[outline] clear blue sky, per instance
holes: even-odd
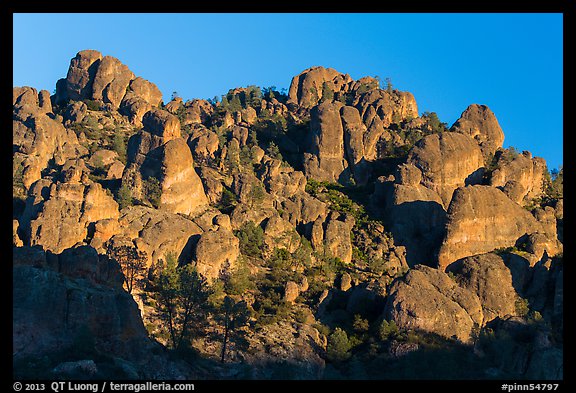
[[[118,58],[136,74],[158,84],[167,103],[173,90],[185,99],[219,97],[231,88],[250,85],[288,87],[293,76],[313,65],[331,67],[356,79],[365,76],[390,77],[395,88],[414,93],[420,112],[436,111],[441,120],[451,125],[470,103],[487,104],[496,115],[505,133],[504,147],[513,146],[545,158],[550,169],[562,166],[563,132],[563,14],[14,14],[13,82],[14,86],[30,86],[52,92],[58,79],[66,76],[70,60],[80,50],[93,49]]]

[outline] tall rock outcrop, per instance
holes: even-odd
[[[344,89],[351,80],[350,76],[346,74],[342,74],[331,68],[327,68],[316,66],[305,70],[301,73],[293,78],[289,90],[289,95],[288,103],[293,104],[305,108],[312,108],[321,100],[327,89],[329,89],[333,92],[338,92]]]
[[[485,105],[472,104],[463,112],[458,120],[451,127],[451,131],[465,134],[475,139],[479,145],[486,160],[490,158],[498,148],[502,147],[504,139],[504,134],[493,112]]]
[[[194,168],[192,154],[188,146],[180,134],[180,123],[176,117],[168,112],[158,109],[154,109],[146,113],[143,119],[144,128],[136,134],[131,137],[128,143],[128,164],[123,176],[123,182],[133,189],[133,196],[137,198],[149,198],[145,184],[155,179],[159,182],[160,196],[158,207],[173,213],[193,214],[202,211],[207,207],[208,203],[201,181]]]
[[[118,59],[110,56],[103,56],[100,52],[93,50],[82,50],[71,61],[66,78],[58,81],[54,98],[56,104],[70,100],[78,101],[85,100],[94,100],[107,105],[113,110],[121,110],[136,125],[140,126],[144,114],[153,107],[157,107],[162,100],[162,95],[156,85],[140,77],[136,77],[132,71]]]
[[[308,176],[321,181],[338,182],[343,174],[348,165],[344,155],[344,132],[340,116],[340,108],[344,105],[338,102],[325,102],[315,107],[311,111],[309,153],[304,153],[304,166],[305,172]]]

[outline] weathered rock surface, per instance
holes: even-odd
[[[448,270],[452,272],[456,275],[456,279],[459,285],[477,295],[482,305],[484,320],[484,324],[498,317],[502,318],[510,316],[516,315],[516,303],[519,295],[514,287],[514,282],[511,271],[506,265],[501,257],[493,253],[487,253],[464,258],[451,265]]]
[[[444,208],[448,207],[453,193],[456,188],[469,184],[478,184],[482,179],[482,174],[480,170],[484,165],[482,153],[473,139],[465,135],[449,132],[429,135],[417,142],[409,154],[407,162],[420,169],[422,174],[421,184],[435,191],[440,195]]]
[[[283,165],[281,161],[264,156],[262,168],[258,174],[259,178],[262,180],[267,192],[273,195],[279,195],[286,198],[290,198],[299,193],[303,193],[306,186],[306,179],[303,173],[299,171],[295,171],[292,167]]]
[[[61,85],[65,90],[62,92],[57,92],[57,97],[68,98],[76,101],[91,98],[93,81],[102,57],[100,52],[93,50],[84,50],[77,53],[77,55],[71,60],[66,79],[64,84],[57,85],[57,90]]]
[[[242,361],[253,365],[250,369],[250,378],[257,379],[321,379],[326,362],[318,355],[326,345],[325,338],[313,327],[307,324],[296,324],[285,322],[281,322],[277,324],[266,325],[249,339],[249,350],[242,354]]]
[[[75,133],[71,130],[66,129],[62,124],[52,118],[50,101],[46,101],[46,94],[41,91],[39,95],[35,89],[27,87],[20,88],[13,88],[13,168],[13,175],[22,179],[22,184],[26,190],[36,181],[41,178],[41,173],[48,165],[51,160],[57,165],[63,165],[67,159],[81,156],[87,153],[87,149],[79,144]]]
[[[458,188],[455,192],[447,214],[446,235],[440,249],[438,259],[440,269],[444,270],[449,264],[463,257],[485,253],[500,248],[514,246],[519,238],[524,235],[537,232],[544,232],[542,225],[526,210],[508,198],[502,191],[493,187],[478,185]]]
[[[288,281],[285,285],[284,290],[284,301],[292,303],[293,302],[294,302],[299,295],[300,294],[300,290],[298,284],[292,281]]]
[[[240,254],[239,241],[234,235],[231,230],[221,226],[216,231],[209,231],[202,234],[198,241],[193,259],[195,263],[198,273],[205,277],[209,281],[219,278],[221,274],[234,267],[234,264]]]
[[[295,252],[300,245],[300,236],[296,231],[293,225],[276,214],[267,220],[264,229],[264,243],[266,246],[268,251],[270,252],[276,248],[285,249],[291,253]]]
[[[203,126],[195,126],[193,129],[188,138],[187,142],[192,152],[194,160],[197,162],[206,162],[210,160],[214,160],[216,158],[216,154],[219,149],[219,143],[218,136],[212,131]]]
[[[161,192],[159,208],[175,213],[194,214],[202,211],[207,207],[208,203],[201,181],[194,168],[192,154],[187,144],[180,136],[180,123],[175,116],[163,110],[154,109],[146,113],[143,120],[145,128],[131,137],[128,143],[128,167],[124,174],[123,179],[133,190],[133,195],[137,198],[142,198],[144,190],[142,184],[143,180],[153,177],[159,181]]]
[[[148,258],[148,265],[160,259],[165,260],[168,253],[173,253],[181,261],[189,261],[192,257],[194,242],[203,231],[196,223],[177,214],[142,206],[134,206],[123,209],[119,221],[120,232],[112,238],[113,244],[127,242],[127,244],[135,244],[140,251],[145,251]]]
[[[320,181],[338,182],[343,172],[348,166],[347,162],[344,157],[344,132],[340,116],[341,103],[325,102],[311,109],[311,114],[309,152],[304,154],[304,167],[306,175]]]
[[[472,104],[463,112],[458,120],[451,126],[451,131],[465,134],[475,139],[478,143],[485,159],[491,157],[498,148],[502,147],[504,139],[504,134],[493,112],[485,105]]]
[[[13,292],[14,296],[13,311],[13,356],[18,357],[40,354],[63,349],[71,346],[76,338],[83,334],[92,335],[101,351],[105,348],[108,353],[126,357],[138,352],[138,348],[147,343],[147,333],[142,323],[138,309],[131,296],[122,289],[93,283],[80,277],[75,279],[68,277],[66,272],[61,273],[48,269],[29,266],[15,266],[13,270]],[[82,263],[75,258],[74,263]]]
[[[543,189],[544,175],[547,170],[546,163],[544,159],[537,157],[532,158],[530,152],[523,152],[510,161],[505,159],[505,154],[501,154],[497,162],[497,167],[492,173],[490,179],[490,185],[501,188],[510,199],[520,204],[525,204],[534,198],[541,196]]]
[[[75,172],[76,176],[70,176],[66,182],[59,182],[52,184],[38,182],[38,187],[32,188],[29,194],[25,211],[20,222],[25,239],[25,245],[41,245],[48,250],[58,253],[76,244],[89,241],[89,227],[98,221],[106,219],[115,219],[119,218],[118,205],[111,196],[106,193],[100,184],[89,181],[85,184],[79,181],[80,174],[73,167],[69,172]]]
[[[325,82],[334,93],[340,91],[351,79],[348,75],[344,75],[333,69],[321,67],[311,67],[293,78],[289,90],[289,104],[296,104],[301,107],[307,108],[311,108],[317,104],[323,96]]]
[[[404,278],[395,282],[391,287],[384,314],[386,319],[395,321],[399,328],[420,330],[437,334],[447,338],[455,338],[463,342],[470,342],[475,325],[480,326],[483,320],[483,314],[480,301],[476,295],[470,291],[461,287],[445,273],[436,269],[421,265],[419,265],[409,271]],[[427,299],[423,303],[422,299]]]
[[[312,246],[317,250],[324,253],[328,256],[338,258],[345,263],[350,263],[352,259],[352,245],[350,235],[351,229],[355,223],[348,220],[346,215],[341,216],[338,212],[332,212],[326,219],[320,217],[313,223],[311,240]]]
[[[98,100],[111,104],[111,108],[115,110],[119,108],[120,104],[126,93],[126,89],[135,76],[129,69],[116,58],[109,56],[105,56],[99,62],[92,84],[92,92],[91,99]]]

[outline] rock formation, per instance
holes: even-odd
[[[456,188],[469,184],[478,184],[482,178],[482,173],[480,169],[484,166],[482,153],[473,139],[461,134],[446,132],[445,133],[429,135],[418,141],[408,156],[407,163],[412,164],[420,170],[422,174],[421,184],[432,190],[436,191],[441,198],[444,208],[448,207],[452,198],[452,194]]]
[[[437,334],[446,338],[455,338],[463,342],[471,342],[474,326],[480,326],[483,321],[482,305],[477,295],[470,291],[461,287],[445,273],[433,268],[419,265],[409,271],[404,279],[396,281],[391,287],[385,310],[385,319],[396,321],[396,325],[402,328],[420,330]],[[422,299],[427,299],[423,303]]]
[[[524,235],[539,232],[545,234],[544,228],[529,212],[511,200],[499,189],[487,186],[478,185],[459,188],[455,191],[447,214],[446,235],[439,252],[439,268],[443,270],[451,263],[463,257],[485,253],[498,248],[514,247],[517,240]],[[556,246],[548,253],[554,255],[557,251]]]
[[[451,131],[462,133],[474,138],[478,143],[486,160],[490,158],[498,148],[502,147],[504,139],[504,134],[493,112],[485,105],[472,104],[463,112],[458,120],[451,126]]]

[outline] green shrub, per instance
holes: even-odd
[[[391,321],[383,320],[379,327],[378,333],[379,337],[382,341],[387,341],[387,340],[396,338],[398,336],[399,332],[398,328],[395,322],[396,321]]]
[[[337,327],[328,338],[328,342],[326,352],[327,359],[333,362],[341,362],[349,359],[351,355],[350,350],[352,346],[345,331]]]
[[[361,315],[357,314],[354,316],[353,327],[354,331],[358,333],[364,333],[368,332],[370,325],[369,327],[369,322],[368,320],[361,317]]]
[[[121,187],[118,189],[117,194],[116,201],[118,202],[120,210],[121,209],[133,205],[133,201],[132,194],[130,188],[125,184],[127,183],[122,183]]]
[[[523,317],[529,316],[528,315],[530,311],[528,299],[521,298],[518,298],[515,303],[515,309],[516,315]]]
[[[101,110],[101,106],[100,105],[97,101],[93,100],[86,99],[84,102],[89,110],[95,111],[99,111]]]
[[[161,191],[160,180],[152,176],[143,181],[143,187],[147,200],[151,203],[154,208],[159,208],[161,200],[162,190]]]
[[[220,202],[217,207],[222,213],[229,214],[237,204],[237,198],[235,194],[226,188],[223,188],[222,194],[220,200]]]
[[[234,232],[236,236],[240,241],[240,250],[242,254],[246,256],[253,257],[261,258],[264,242],[264,232],[261,227],[257,225],[254,222],[250,221],[242,225],[240,229]]]

